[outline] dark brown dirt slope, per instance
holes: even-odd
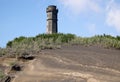
[[[15,82],[120,82],[120,50],[105,49],[98,47],[92,47],[74,46],[64,46],[60,49],[58,49],[44,50],[39,53],[35,59],[27,63],[25,69],[21,72],[17,74],[16,73],[16,78],[12,81]]]

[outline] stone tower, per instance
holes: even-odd
[[[57,18],[58,9],[55,7],[57,6],[51,5],[49,6],[48,6],[46,10],[47,16],[47,34],[57,33],[58,32],[57,23],[58,19]]]

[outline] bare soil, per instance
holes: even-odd
[[[92,46],[88,47],[80,46],[62,46],[62,48],[60,49],[43,50],[38,54],[36,54],[36,58],[35,59],[25,63],[25,67],[24,67],[23,71],[20,72],[16,74],[16,75],[12,82],[120,82],[120,50],[109,49],[105,49],[100,47]]]

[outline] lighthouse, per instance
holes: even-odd
[[[58,19],[57,20],[58,9],[55,7],[57,6],[51,5],[49,6],[48,6],[46,10],[47,16],[47,27],[46,31],[47,29],[46,33],[49,34],[57,33],[58,31],[58,27],[57,23]]]

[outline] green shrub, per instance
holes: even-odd
[[[3,72],[0,70],[0,79],[4,77],[5,76]]]
[[[40,51],[42,49],[49,49],[56,48],[60,48],[60,45],[65,43],[69,43],[71,41],[75,38],[75,35],[71,34],[65,34],[59,33],[57,34],[40,34],[35,37],[23,37],[23,36],[16,38],[12,41],[9,41],[7,44],[7,46],[4,52],[6,54],[10,55],[12,53],[16,54],[14,55],[19,55],[23,52],[32,52],[30,53]]]
[[[27,38],[23,36],[22,36],[18,38],[16,38],[12,41],[10,41],[7,43],[7,47],[12,47],[13,43],[16,42],[18,43]]]
[[[113,48],[120,49],[120,41],[118,35],[117,37],[109,36],[111,35],[107,35],[103,34],[105,35],[97,35],[90,38],[76,37],[71,41],[71,44],[78,44],[87,46],[94,45],[102,46],[108,48]]]
[[[58,48],[56,47],[60,48],[61,46],[62,45],[67,44],[69,45],[74,44],[79,45],[83,45],[87,46],[96,45],[108,48],[111,48],[120,49],[120,36],[112,37],[114,36],[104,34],[102,35],[96,35],[92,37],[80,37],[76,36],[73,34],[67,34],[59,33],[57,34],[40,34],[34,37],[23,37],[23,36],[16,38],[12,41],[10,41],[7,43],[7,47],[4,49],[0,49],[0,55],[9,55],[14,53],[14,55],[19,55],[23,52],[27,52],[31,53],[39,51],[42,49],[47,49]]]

